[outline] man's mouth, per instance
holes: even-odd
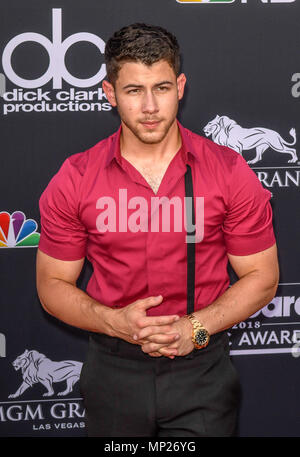
[[[157,120],[144,120],[146,121],[142,121],[141,124],[145,127],[149,129],[153,129],[157,127],[161,121]]]

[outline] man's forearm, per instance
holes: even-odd
[[[222,295],[210,305],[200,310],[193,313],[196,317],[208,331],[212,335],[229,328],[235,324],[244,320],[253,314],[259,309],[269,302],[275,295],[277,284],[276,273],[273,280],[268,279],[257,272],[253,272],[246,275],[240,279]],[[193,348],[192,339],[192,325],[186,317],[182,317],[179,321],[174,323],[172,331],[177,331],[180,337],[176,342],[169,345],[168,347],[153,343],[147,343],[142,346],[144,352],[158,351],[162,354],[168,356],[172,354],[183,356],[191,352]],[[140,338],[146,337],[149,333],[146,328],[139,333]]]
[[[229,289],[210,305],[205,308],[194,313],[196,318],[206,327],[211,335],[231,327],[235,324],[240,322],[248,318],[258,310],[270,302],[275,295],[278,283],[276,277],[266,285],[266,282],[263,276],[256,272],[253,272],[240,279],[234,284]]]
[[[46,281],[38,287],[39,298],[44,309],[50,314],[62,321],[68,324],[88,331],[102,333],[113,336],[113,329],[112,324],[113,318],[112,314],[115,310],[99,303],[83,291],[74,285],[63,280],[53,278]]]
[[[235,324],[244,320],[271,301],[275,294],[278,284],[279,273],[276,243],[273,246],[263,251],[247,256],[235,256],[228,254],[229,261],[237,275],[240,279],[222,295],[212,303],[204,308],[199,310],[194,313],[196,318],[201,322],[211,335],[227,329],[231,327]],[[177,332],[178,336],[177,341],[169,345],[161,345],[151,337],[151,328],[142,329],[137,335],[138,339],[148,338],[148,341],[142,345],[142,350],[147,353],[158,351],[162,354],[167,356],[171,354],[183,356],[191,352],[193,348],[192,339],[192,327],[190,321],[186,317],[182,317],[176,322],[174,322],[168,332]]]
[[[147,309],[160,304],[164,297],[147,297],[136,301],[131,304],[119,309],[114,309],[99,303],[73,284],[61,279],[49,278],[48,280],[38,281],[38,291],[40,300],[45,310],[58,319],[68,324],[91,332],[102,333],[114,337],[120,338],[130,343],[141,345],[146,341],[133,338],[138,331],[147,327],[159,329],[157,337],[166,344],[172,343],[176,339],[176,334],[166,334],[166,330],[174,322],[180,318],[176,315],[156,316],[146,316]]]

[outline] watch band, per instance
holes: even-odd
[[[204,328],[202,324],[197,320],[193,314],[191,314],[187,315],[187,316],[192,323],[194,329],[197,330],[201,328]]]
[[[192,336],[192,341],[196,349],[201,349],[207,346],[209,342],[210,338],[210,336],[208,332],[204,326],[200,323],[193,314],[191,314],[186,316],[190,321],[192,325],[193,329]],[[200,340],[199,342],[199,334],[201,335]]]

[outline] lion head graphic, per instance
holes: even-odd
[[[11,363],[16,371],[21,371],[23,380],[20,386],[14,394],[9,395],[9,398],[16,398],[21,396],[27,389],[35,384],[40,383],[48,390],[42,395],[47,397],[54,395],[53,383],[66,381],[66,389],[56,394],[59,396],[64,396],[72,392],[74,384],[79,380],[82,364],[81,362],[68,360],[57,362],[51,360],[44,355],[35,350],[26,350]]]
[[[211,136],[211,139],[217,144],[229,147],[240,154],[244,151],[247,150],[255,149],[256,155],[253,159],[248,161],[248,164],[254,164],[261,160],[264,152],[269,148],[270,148],[277,152],[290,155],[288,162],[291,163],[295,163],[298,159],[296,149],[291,147],[296,144],[296,133],[294,127],[289,132],[293,139],[293,140],[290,144],[282,138],[276,131],[264,128],[257,127],[253,128],[243,128],[227,116],[220,116],[218,115],[206,125],[203,130],[207,137]]]

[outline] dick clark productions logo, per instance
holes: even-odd
[[[94,34],[86,32],[76,33],[62,40],[62,10],[55,7],[52,11],[52,41],[43,35],[38,33],[30,32],[20,34],[11,39],[5,47],[2,58],[2,63],[3,69],[7,77],[16,85],[25,88],[34,88],[41,87],[48,83],[52,78],[53,82],[53,89],[62,89],[62,79],[71,85],[78,87],[90,87],[99,83],[106,76],[106,68],[105,63],[101,65],[99,70],[94,76],[84,79],[77,78],[70,74],[65,65],[65,55],[68,49],[74,44],[82,41],[91,43],[97,47],[102,55],[104,53],[105,43],[101,38]],[[22,78],[14,71],[11,61],[12,55],[16,48],[20,45],[27,42],[34,42],[39,44],[47,50],[49,57],[49,65],[47,71],[39,77],[31,80]]]

